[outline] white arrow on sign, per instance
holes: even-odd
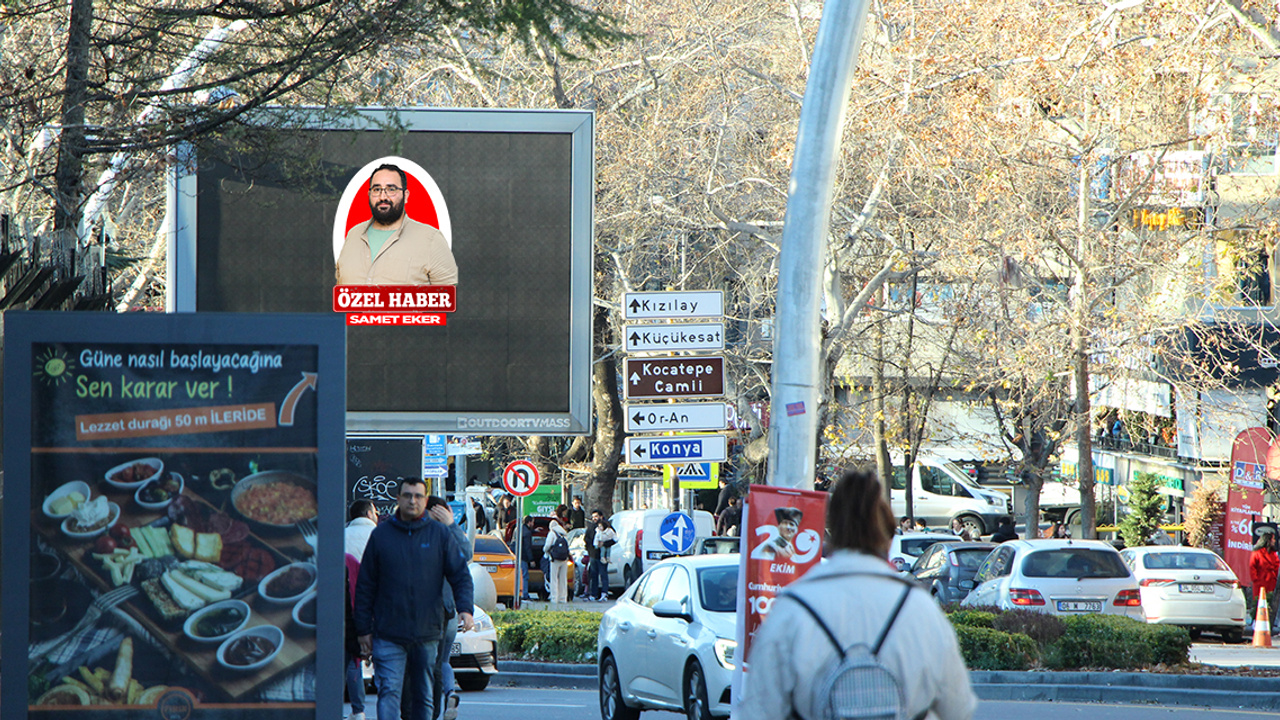
[[[643,432],[695,430],[722,430],[728,427],[728,406],[722,402],[704,402],[702,403],[677,403],[641,405],[629,404],[625,406],[625,431],[629,433]]]
[[[685,532],[689,529],[684,515],[681,515],[676,521],[671,531],[663,535],[662,538],[668,545],[677,548],[683,548],[685,545],[684,540]]]

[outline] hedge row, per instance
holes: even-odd
[[[594,662],[596,655],[596,643],[601,613],[586,611],[504,611],[491,614],[499,637],[499,654],[506,656],[530,660],[561,662]]]
[[[1090,668],[1129,669],[1156,664],[1177,665],[1187,662],[1191,640],[1188,632],[1182,627],[1149,624],[1128,617],[1109,615],[1086,615],[1063,617],[1023,610],[1003,612],[996,611],[960,610],[950,614],[965,661],[970,669],[987,670],[1020,670],[1038,666],[1054,670]]]

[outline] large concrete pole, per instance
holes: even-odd
[[[774,342],[770,431],[769,484],[810,490],[814,482],[819,401],[822,383],[821,364],[820,304],[830,218],[831,199],[852,75],[856,64],[868,3],[864,0],[829,0],[824,6],[799,123],[782,244]]]

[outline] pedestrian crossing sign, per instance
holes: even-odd
[[[683,463],[672,465],[663,465],[663,488],[670,488],[673,476],[679,474],[681,489],[715,489],[718,485],[720,463]]]

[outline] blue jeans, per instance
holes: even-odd
[[[364,712],[365,687],[363,677],[362,659],[346,653],[346,687],[353,714]]]
[[[409,686],[411,695],[408,699],[410,720],[429,720],[434,717],[433,690],[435,684],[436,660],[439,645],[438,640],[404,645],[374,636],[372,654],[375,667],[375,682],[378,690],[377,717],[385,719],[401,718],[402,690]],[[411,665],[414,669],[414,682],[406,683],[406,670]]]
[[[522,560],[521,565],[521,582],[519,594],[522,599],[530,599],[529,584],[529,564],[527,560]]]
[[[599,597],[606,597],[609,593],[608,564],[607,560],[603,558],[599,560],[593,560],[592,570],[595,575],[592,582],[599,587]]]
[[[439,680],[435,685],[433,697],[433,705],[437,717],[444,711],[444,699],[454,688],[454,675],[450,661],[452,646],[456,638],[458,618],[456,614],[445,621],[445,628],[437,649],[436,674]]]
[[[592,557],[589,561],[587,574],[589,581],[587,588],[587,594],[588,598],[598,598],[602,593],[601,586],[599,580],[600,571],[602,564],[598,558]]]

